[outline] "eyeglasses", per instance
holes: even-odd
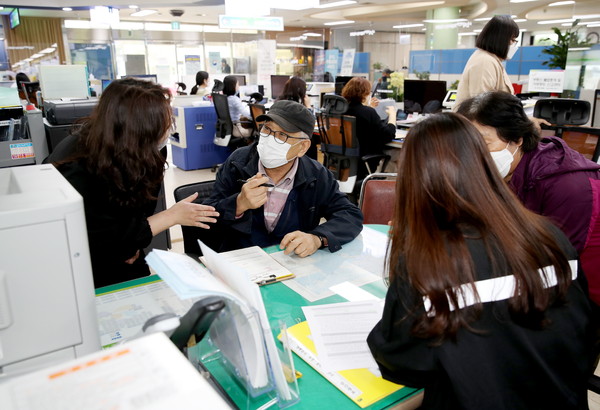
[[[271,135],[273,135],[276,142],[283,144],[287,142],[288,138],[297,139],[305,139],[307,138],[299,137],[295,137],[281,131],[277,131],[273,130],[269,127],[267,125],[263,125],[260,131],[261,137],[267,137]]]

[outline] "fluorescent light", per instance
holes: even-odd
[[[303,33],[303,35],[310,37],[322,37],[322,34],[309,32],[310,33]]]
[[[35,54],[34,54],[30,57],[34,59],[39,58],[44,56],[43,54],[37,53]]]
[[[158,12],[157,10],[149,9],[144,9],[130,14],[130,16],[137,17],[143,17],[154,14]]]
[[[63,7],[62,10],[64,11],[68,11],[66,12],[71,11],[74,10],[70,7]]]
[[[576,19],[591,19],[600,18],[600,14],[588,14],[586,15],[574,15],[573,18]]]
[[[538,0],[510,0],[510,3],[522,3],[536,1]]]
[[[420,23],[416,24],[412,24],[398,25],[392,27],[398,29],[405,28],[422,27],[425,25],[423,24]]]
[[[462,33],[458,33],[458,36],[475,36],[478,34],[474,32],[464,32]]]
[[[24,61],[29,62],[34,60],[34,58],[27,58],[22,61]]]
[[[331,26],[336,25],[351,24],[355,22],[356,21],[350,20],[340,20],[342,21],[337,21],[324,23],[324,25]]]
[[[517,23],[524,22],[528,21],[526,20],[528,19],[524,19],[520,18],[522,19],[514,19],[513,21]]]
[[[592,48],[590,47],[577,47],[573,48],[570,48],[567,50],[572,51],[584,51],[589,50]]]
[[[568,19],[550,20],[538,21],[537,24],[552,24],[571,23],[575,21],[575,19],[571,18],[572,19]]]
[[[45,54],[46,54],[54,52],[56,49],[52,47],[39,51],[41,52],[38,53]]]
[[[600,21],[595,21],[591,22],[586,22],[582,24],[584,24],[588,27],[592,26],[590,25],[595,25],[600,24]]]
[[[348,34],[352,37],[357,36],[374,35],[376,31],[374,30],[363,30],[361,31],[357,31],[351,32]]]
[[[521,32],[525,32],[528,30],[526,29],[519,29],[519,32],[523,33]]]
[[[427,19],[422,21],[425,23],[431,23],[435,24],[440,23],[450,23],[463,22],[467,22],[468,20],[466,19],[461,18],[457,19]]]
[[[575,1],[571,0],[566,0],[568,1],[561,1],[555,2],[548,4],[549,7],[553,7],[566,5],[575,4]]]
[[[137,9],[140,8],[136,5],[129,5],[128,7],[131,9]]]
[[[473,20],[475,21],[488,21],[492,19],[492,17],[487,17],[485,18],[477,18]]]
[[[474,29],[473,32],[478,33],[479,33],[483,30],[481,29]]]
[[[357,1],[351,0],[341,0],[343,1],[338,1],[319,5],[314,8],[321,8],[319,9],[328,8],[343,6],[349,5],[357,3]]]
[[[587,27],[600,27],[600,23],[595,23],[593,24],[588,24]]]

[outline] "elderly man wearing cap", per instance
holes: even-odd
[[[347,199],[346,195],[339,191],[337,183],[332,174],[321,164],[304,155],[310,146],[310,137],[313,133],[315,118],[307,108],[293,101],[277,101],[267,113],[258,117],[257,121],[264,121],[258,142],[234,151],[218,172],[212,196],[204,203],[214,206],[220,214],[215,229],[223,239],[219,251],[223,251],[257,245],[263,247],[278,244],[287,254],[294,253],[302,257],[311,256],[317,249],[326,247],[332,252],[341,249],[341,245],[354,239],[361,232],[363,217],[361,211]],[[321,218],[325,218],[326,222],[319,225]]]

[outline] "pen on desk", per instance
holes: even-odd
[[[274,185],[273,184],[265,183],[258,186],[265,187],[274,187]],[[237,182],[243,184],[248,182],[248,180],[242,179],[238,179]]]

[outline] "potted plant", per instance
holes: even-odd
[[[403,102],[404,84],[404,74],[401,72],[392,72],[390,75],[390,79],[388,89],[393,90],[392,97],[396,102]]]
[[[579,42],[578,28],[574,28],[578,25],[579,20],[575,20],[569,28],[562,33],[560,29],[556,27],[551,28],[558,37],[556,42],[557,43],[542,50],[542,53],[550,55],[550,59],[542,63],[550,68],[561,69],[565,69],[566,65],[568,52],[570,47],[584,47],[588,45],[586,42]],[[545,42],[551,39],[544,39]]]

